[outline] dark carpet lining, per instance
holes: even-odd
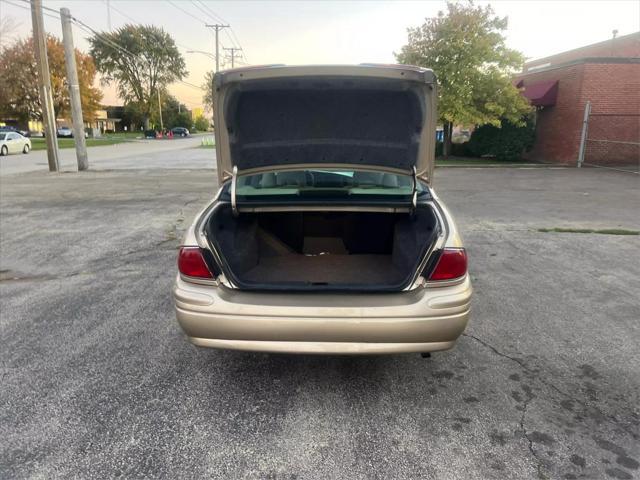
[[[258,264],[243,275],[244,281],[264,283],[282,282],[284,278],[288,282],[296,282],[325,284],[391,284],[399,282],[404,278],[402,272],[393,264],[391,255],[336,255],[332,254],[314,255],[289,254],[280,256],[260,258]]]

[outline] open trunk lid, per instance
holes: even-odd
[[[220,183],[233,177],[235,168],[237,175],[253,174],[262,172],[316,168],[348,168],[411,175],[429,183],[433,175],[436,113],[435,78],[431,70],[402,65],[391,66],[362,65],[358,66],[280,66],[252,67],[225,71],[216,75],[214,82],[215,129],[218,178]]]

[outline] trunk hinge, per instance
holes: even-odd
[[[412,180],[413,178],[412,193],[411,199],[412,205],[412,209],[411,213],[413,214],[415,211],[417,207],[417,196],[418,194],[417,190],[418,184],[417,175],[417,171],[415,166],[413,166],[412,171]]]
[[[237,207],[236,189],[237,179],[237,166],[233,165],[232,175],[230,188],[231,198],[232,215],[236,218],[239,214]]]

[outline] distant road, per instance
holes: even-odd
[[[88,147],[89,169],[94,170],[142,169],[154,168],[163,169],[171,168],[188,169],[215,168],[215,149],[199,148],[201,141],[201,136],[195,136],[184,139],[178,138],[171,140],[139,140],[106,146]],[[33,151],[26,155],[18,154],[0,157],[0,176],[36,171],[47,171],[48,167],[46,150]],[[60,149],[60,171],[65,172],[78,171],[74,148]]]

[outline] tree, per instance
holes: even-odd
[[[209,128],[209,122],[205,117],[201,115],[196,118],[194,122],[194,126],[197,131],[207,131]]]
[[[202,87],[206,94],[203,97],[203,103],[207,111],[213,111],[213,83],[214,71],[208,71],[205,75],[205,81]]]
[[[162,114],[164,127],[170,129],[176,127],[180,127],[191,128],[192,124],[191,116],[185,105],[180,103],[177,99],[166,91],[162,91],[160,96],[162,104]],[[150,118],[152,124],[158,129],[160,128],[160,122],[159,113],[156,101],[153,106]]]
[[[106,84],[116,83],[118,94],[126,103],[134,102],[141,110],[145,128],[149,128],[150,116],[155,104],[157,109],[157,90],[163,91],[170,84],[185,77],[187,73],[185,62],[172,37],[162,29],[154,26],[127,25],[115,31],[98,33],[89,39],[91,46],[90,52],[94,59],[98,70],[103,76],[102,81]]]
[[[128,102],[124,107],[124,111],[122,117],[122,123],[132,130],[130,131],[138,130],[142,127],[144,127],[145,117],[143,112],[144,108],[139,103],[135,102]]]
[[[30,120],[42,120],[42,112],[38,84],[38,71],[35,56],[33,38],[19,40],[4,50],[0,58],[0,114],[17,118],[19,122],[26,123]],[[63,44],[57,37],[47,36],[47,51],[51,77],[52,95],[56,117],[65,117],[70,115],[69,93],[66,81],[66,71]],[[79,80],[83,116],[85,120],[93,120],[102,100],[102,92],[93,86],[97,72],[92,58],[76,49],[75,53]]]
[[[19,29],[20,25],[13,17],[9,16],[0,17],[0,39],[2,44],[6,44],[11,43],[18,37],[14,36]],[[0,51],[4,49],[4,45],[0,45]]]
[[[408,29],[408,42],[396,56],[399,62],[432,68],[438,80],[439,118],[444,127],[445,140],[443,153],[445,157],[451,152],[451,133],[454,124],[477,125],[489,124],[499,127],[503,118],[514,124],[521,125],[524,117],[530,110],[530,106],[511,82],[511,75],[521,67],[525,59],[520,52],[506,47],[503,33],[507,27],[507,18],[496,17],[491,7],[474,6],[472,2],[466,4],[447,2],[447,13],[440,11],[436,17],[426,19],[422,26]]]

